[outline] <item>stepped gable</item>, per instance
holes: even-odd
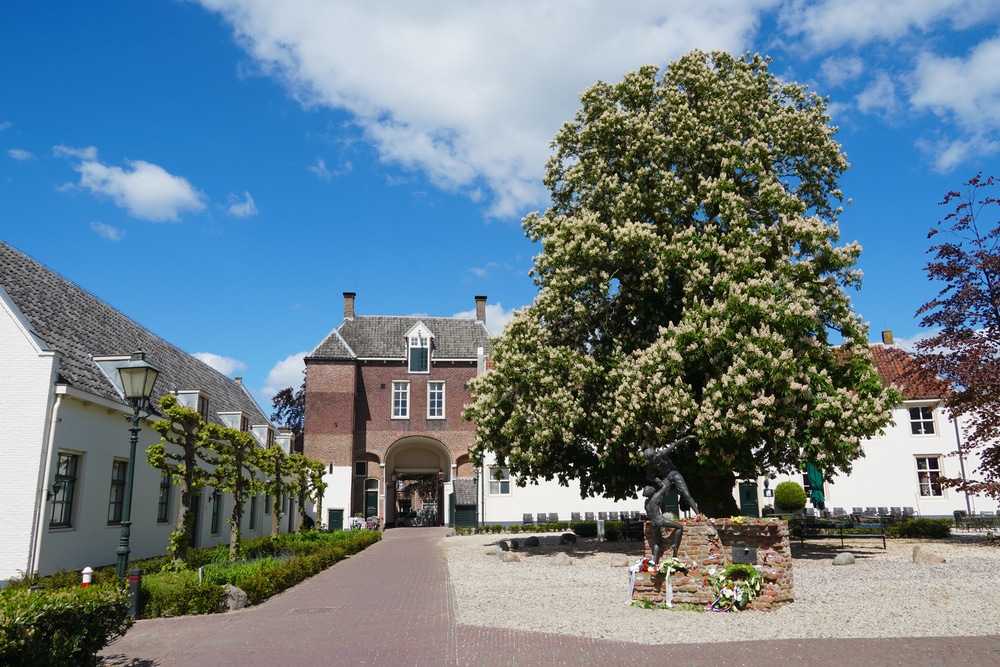
[[[345,320],[318,345],[308,358],[315,359],[347,360],[364,359],[405,359],[406,352],[405,337],[408,331],[418,323],[423,323],[433,335],[432,359],[476,361],[480,346],[488,356],[490,352],[490,339],[484,323],[475,319],[443,317],[397,316],[356,316]]]
[[[902,393],[905,400],[941,399],[949,393],[947,384],[919,365],[910,353],[898,348],[877,344],[870,347],[874,362],[880,376],[885,383],[895,387]]]
[[[0,240],[0,285],[26,320],[44,347],[59,353],[57,382],[111,401],[123,403],[121,395],[92,357],[129,355],[138,348],[145,350],[147,361],[160,371],[155,388],[156,398],[175,390],[200,390],[210,394],[210,420],[220,423],[216,413],[222,411],[241,411],[247,414],[253,424],[269,424],[269,419],[241,383],[232,380],[201,361],[160,338],[87,291],[6,243]]]

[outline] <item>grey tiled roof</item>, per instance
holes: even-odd
[[[210,395],[210,410],[213,416],[220,411],[243,411],[249,415],[252,424],[270,423],[265,414],[243,386],[155,335],[85,290],[0,240],[0,283],[46,347],[59,353],[58,382],[112,401],[123,402],[118,390],[94,361],[93,357],[129,355],[138,347],[146,351],[146,360],[160,371],[155,388],[157,397],[173,390],[202,390]]]
[[[421,322],[433,333],[432,359],[477,359],[477,348],[482,347],[488,356],[490,349],[489,335],[483,322],[473,319],[437,317],[401,316],[356,316],[345,320],[312,351],[308,358],[345,360],[360,358],[393,358],[404,359],[406,354],[405,335],[417,322]]]
[[[455,478],[453,481],[455,496],[455,502],[456,506],[468,506],[477,504],[477,487],[474,478]]]

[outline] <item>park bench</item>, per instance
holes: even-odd
[[[833,520],[803,517],[792,517],[789,521],[789,528],[791,536],[800,540],[803,546],[806,539],[840,539],[843,549],[845,542],[845,538],[856,539],[881,539],[883,543],[883,549],[887,548],[884,527],[881,521],[876,518],[869,518],[853,516],[842,520]]]

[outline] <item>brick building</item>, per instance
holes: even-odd
[[[354,292],[344,292],[344,320],[306,358],[306,417],[304,439],[304,455],[328,465],[326,493],[322,503],[325,521],[334,528],[347,525],[348,516],[382,517],[388,526],[398,521],[414,525],[442,524],[449,518],[448,501],[454,491],[473,484],[474,469],[469,460],[469,448],[473,444],[475,425],[460,419],[463,408],[471,399],[467,383],[484,369],[491,345],[485,323],[486,297],[476,296],[476,319],[404,316],[356,316]]]

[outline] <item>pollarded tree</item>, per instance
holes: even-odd
[[[210,470],[220,462],[212,449],[211,429],[197,410],[179,404],[175,396],[167,395],[160,398],[159,405],[166,418],[155,422],[151,425],[161,436],[161,442],[147,447],[147,460],[151,466],[171,473],[180,490],[180,503],[169,547],[175,564],[182,562],[191,543],[195,515],[191,509],[200,490],[214,481]]]
[[[233,501],[231,516],[228,520],[230,526],[229,557],[232,561],[237,558],[241,536],[241,526],[244,507],[247,498],[259,492],[263,487],[256,474],[264,460],[264,451],[253,436],[248,432],[226,427],[211,425],[209,429],[211,440],[211,447],[218,456],[218,463],[212,475],[212,484],[217,490],[232,493]]]
[[[936,328],[934,335],[917,343],[918,359],[922,365],[950,384],[953,391],[945,401],[953,415],[967,417],[966,446],[981,449],[980,479],[944,481],[964,491],[1000,498],[1000,365],[1000,215],[995,221],[987,219],[1000,203],[990,192],[997,184],[993,177],[984,178],[980,174],[965,183],[964,191],[950,191],[940,204],[956,206],[927,236],[932,237],[942,231],[947,239],[931,247],[934,258],[926,267],[929,278],[945,284],[938,296],[921,307],[916,315],[923,315],[920,326]]]
[[[295,494],[298,510],[300,527],[304,524],[306,516],[306,503],[309,499],[318,507],[319,500],[327,486],[322,478],[326,468],[323,463],[308,458],[300,454],[293,454],[288,457],[288,468],[291,476],[290,483],[291,492]]]
[[[259,468],[263,476],[261,483],[261,489],[270,496],[272,502],[271,513],[272,518],[271,529],[271,535],[277,535],[280,531],[280,525],[284,514],[283,503],[285,495],[297,491],[290,476],[292,472],[290,457],[275,443],[265,450],[260,457]]]
[[[869,355],[866,326],[853,312],[845,288],[860,284],[857,243],[838,246],[839,176],[848,166],[825,112],[826,101],[796,84],[783,84],[769,72],[767,58],[694,51],[664,70],[646,65],[617,84],[599,83],[582,93],[580,111],[557,133],[545,178],[553,203],[545,213],[528,215],[522,224],[529,238],[543,245],[531,272],[540,291],[532,305],[519,311],[492,348],[494,369],[473,381],[475,399],[464,415],[477,423],[476,457],[490,450],[521,479],[577,479],[583,495],[632,496],[643,481],[642,451],[693,434],[697,440],[672,452],[703,512],[716,516],[735,513],[734,480],[796,469],[810,461],[827,474],[847,470],[860,454],[859,440],[882,430],[898,397],[881,383]],[[830,332],[840,337],[841,347],[831,347]]]

